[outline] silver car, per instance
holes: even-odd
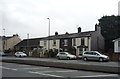
[[[57,58],[60,59],[76,59],[76,56],[71,54],[67,52],[60,52],[57,54]]]
[[[91,60],[97,60],[101,62],[104,61],[109,61],[109,57],[100,53],[97,51],[84,51],[82,55],[82,57],[84,61]]]

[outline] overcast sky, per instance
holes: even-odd
[[[17,33],[22,39],[28,38],[27,37],[27,33],[29,33],[30,37],[31,38],[35,38],[48,36],[48,19],[46,18],[50,18],[50,22],[51,26],[50,34],[53,35],[56,31],[60,34],[64,34],[66,32],[70,33],[74,33],[77,32],[77,28],[80,27],[82,28],[82,31],[89,31],[94,30],[94,27],[97,22],[98,24],[98,19],[99,19],[104,15],[118,15],[118,1],[120,0],[0,0],[0,36],[4,34],[4,33],[3,29],[5,28],[5,35],[9,36]]]

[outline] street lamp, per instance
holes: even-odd
[[[3,39],[2,37],[3,43],[3,52],[5,52],[5,28],[3,28],[3,33],[4,31],[3,35]],[[7,43],[7,42],[6,41],[6,43]]]
[[[48,51],[49,53],[50,45],[50,18],[46,18],[48,19]]]
[[[48,25],[49,29],[48,27],[48,36],[50,36],[50,18],[47,18],[49,22]]]
[[[5,36],[5,28],[3,28],[3,32],[4,32],[3,36]]]
[[[27,33],[27,52],[29,56],[29,33]]]

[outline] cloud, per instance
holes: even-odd
[[[70,33],[73,32],[71,33],[77,32],[77,27],[80,26],[82,27],[82,31],[85,31],[94,30],[94,26],[98,21],[96,20],[100,18],[104,15],[108,15],[117,14],[117,1],[120,1],[118,0],[78,0],[0,0],[0,17],[2,17],[2,19],[0,19],[0,23],[2,26],[0,29],[5,28],[6,30],[6,35],[10,35],[14,33],[16,33],[20,34],[21,38],[26,38],[26,34],[29,33],[31,37],[40,37],[47,36],[48,34],[48,22],[47,18],[50,18],[51,24],[51,35],[52,35],[57,31],[61,34],[65,33],[66,31]],[[1,34],[2,36],[2,31]]]

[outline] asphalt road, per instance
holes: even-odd
[[[60,68],[44,67],[40,66],[26,65],[22,64],[10,63],[3,63],[0,65],[0,69],[2,69],[2,79],[28,79],[26,78],[31,79],[119,79],[119,78],[118,74],[103,73],[99,72],[83,71],[78,70],[64,69]]]

